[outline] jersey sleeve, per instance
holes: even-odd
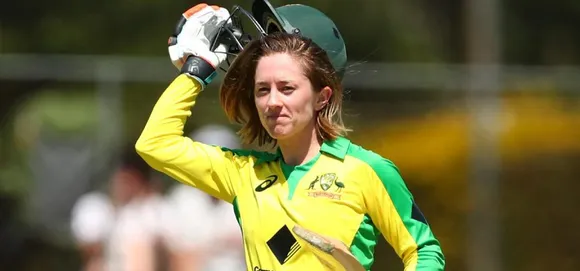
[[[237,176],[240,176],[237,157],[231,152],[216,146],[212,146],[197,142],[188,137],[182,136],[186,120],[191,114],[191,108],[195,103],[196,98],[202,89],[200,83],[186,75],[180,75],[170,84],[158,100],[135,146],[138,153],[151,167],[166,174],[182,183],[195,187],[215,197],[231,203],[236,195],[235,181]]]
[[[402,260],[406,271],[433,271],[444,270],[445,261],[439,241],[435,237],[427,221],[414,200],[412,195],[406,186],[396,166],[388,160],[382,159],[374,159],[370,166],[373,168],[365,195],[365,203],[372,221]]]

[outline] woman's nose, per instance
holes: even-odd
[[[276,88],[272,88],[270,91],[267,103],[268,108],[269,107],[277,107],[281,106],[279,94],[278,90]]]

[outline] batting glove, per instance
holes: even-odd
[[[219,29],[223,24],[232,22],[227,21],[230,16],[229,12],[224,8],[216,6],[210,6],[202,2],[183,13],[181,18],[177,24],[174,33],[168,40],[168,47],[169,55],[173,64],[180,72],[188,75],[199,81],[203,87],[210,83],[216,74],[216,70],[227,57],[226,53],[214,53],[217,52],[226,52],[226,46],[221,44],[217,47],[214,51],[210,50],[211,42],[217,34]]]

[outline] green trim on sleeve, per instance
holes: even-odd
[[[240,227],[240,230],[242,230],[241,217],[239,210],[238,202],[237,201],[237,197],[234,197],[234,199],[232,203],[235,216],[238,223]]]
[[[350,247],[350,251],[357,259],[366,270],[370,270],[375,258],[374,257],[374,250],[378,240],[377,236],[381,235],[380,234],[379,230],[375,227],[369,215],[365,214],[358,230],[355,235]]]
[[[365,149],[352,143],[347,154],[364,162],[369,165],[378,177],[386,190],[399,216],[405,227],[415,242],[418,255],[417,270],[443,270],[445,264],[445,260],[439,242],[435,237],[430,228],[425,218],[415,203],[412,195],[408,189],[397,168],[393,162],[371,151]]]

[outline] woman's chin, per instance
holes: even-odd
[[[271,127],[268,131],[269,135],[274,139],[277,140],[281,140],[286,138],[290,135],[290,131],[291,131],[288,127],[281,125],[277,125],[273,127]]]

